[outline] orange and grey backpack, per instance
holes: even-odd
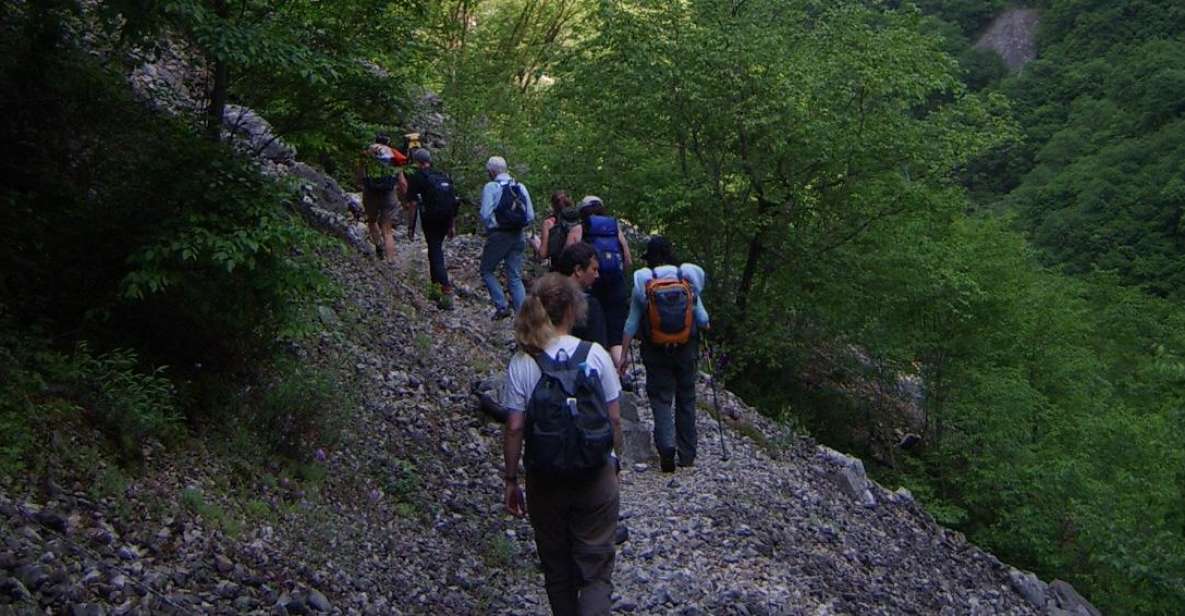
[[[647,300],[646,320],[649,339],[654,345],[673,346],[685,344],[690,340],[694,330],[694,309],[696,300],[694,288],[683,276],[681,269],[676,278],[658,278],[656,274],[645,284],[645,292]]]

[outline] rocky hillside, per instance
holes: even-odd
[[[529,524],[501,513],[500,427],[476,411],[469,384],[500,372],[513,349],[508,321],[493,322],[476,274],[481,239],[465,235],[448,244],[451,273],[461,285],[457,311],[439,313],[425,293],[426,254],[420,243],[400,242],[398,264],[386,267],[356,251],[327,253],[327,271],[345,292],[334,305],[319,308],[323,332],[294,353],[304,363],[344,374],[358,398],[338,409],[344,426],[341,443],[302,482],[278,480],[257,470],[236,468],[214,443],[196,443],[176,453],[146,446],[144,471],[112,485],[89,485],[61,476],[5,487],[1,496],[0,601],[19,613],[124,614],[195,613],[538,614],[546,610]],[[907,493],[887,491],[865,479],[859,462],[790,435],[726,392],[721,392],[728,459],[723,459],[706,388],[702,391],[700,425],[703,452],[698,467],[661,475],[648,458],[649,411],[641,400],[631,399],[640,432],[622,476],[623,519],[631,537],[621,546],[616,573],[616,611],[652,614],[985,614],[1090,613],[1066,584],[1047,585],[1008,566],[935,523]]]

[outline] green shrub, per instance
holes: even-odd
[[[125,349],[95,356],[83,342],[70,355],[52,351],[38,336],[16,333],[13,324],[0,313],[0,475],[15,475],[36,466],[48,456],[54,455],[48,435],[54,430],[72,430],[74,421],[81,427],[89,423],[107,435],[125,458],[138,456],[140,444],[146,439],[170,440],[179,433],[179,419],[174,388],[160,368],[147,372],[141,370],[135,352]],[[71,461],[73,456],[63,456],[60,460]]]
[[[346,412],[353,406],[354,399],[332,374],[297,365],[290,362],[280,362],[270,384],[258,398],[250,401],[245,413],[252,429],[268,451],[302,462],[311,460],[316,449],[333,447],[337,443]]]
[[[76,351],[68,360],[64,377],[70,381],[68,386],[73,392],[73,397],[82,403],[101,429],[114,440],[125,454],[132,454],[143,440],[149,438],[168,438],[175,436],[179,423],[179,414],[175,405],[175,391],[171,382],[163,376],[164,368],[157,368],[147,374],[137,371],[137,357],[135,351],[120,349],[96,357],[91,354],[87,345],[82,342]]]

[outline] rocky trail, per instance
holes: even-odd
[[[326,252],[327,272],[344,292],[332,305],[317,307],[323,332],[293,352],[302,363],[343,374],[357,400],[341,407],[342,438],[317,466],[313,479],[290,480],[239,468],[213,443],[198,441],[175,453],[146,444],[143,472],[109,483],[59,477],[4,488],[0,495],[0,613],[111,614],[304,614],[543,614],[547,609],[529,524],[501,512],[500,426],[477,412],[469,384],[499,374],[513,350],[509,321],[495,321],[476,272],[481,238],[462,236],[447,243],[450,271],[460,291],[455,312],[440,312],[428,296],[424,244],[399,240],[397,263],[385,266],[355,250]],[[642,400],[628,400],[638,414],[622,479],[622,517],[630,539],[618,548],[614,612],[649,614],[983,614],[1086,613],[1067,585],[1047,585],[1006,565],[935,523],[907,494],[890,492],[865,479],[859,462],[790,434],[722,391],[729,459],[723,461],[707,389],[700,391],[700,459],[696,467],[662,475],[647,457],[650,412]]]

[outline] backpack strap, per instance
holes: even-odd
[[[576,350],[569,360],[571,362],[575,365],[579,365],[587,360],[589,354],[591,349],[592,343],[582,339]]]

